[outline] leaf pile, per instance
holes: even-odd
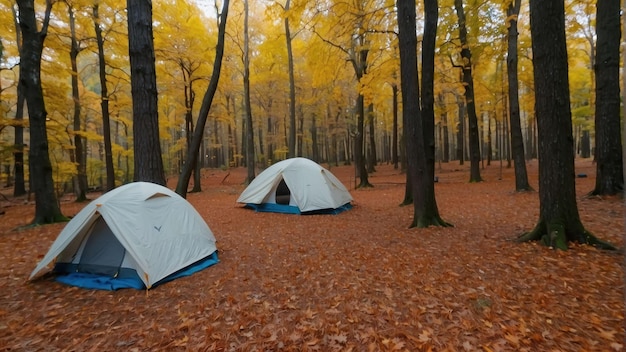
[[[18,198],[2,203],[5,214],[0,216],[0,255],[4,264],[0,269],[0,350],[13,351],[189,350],[198,351],[526,351],[622,351],[624,314],[622,255],[574,244],[568,252],[557,251],[532,243],[519,244],[510,240],[536,225],[539,209],[537,192],[515,193],[513,170],[493,165],[480,170],[486,183],[468,184],[468,167],[449,162],[437,170],[436,196],[442,218],[456,226],[452,228],[407,229],[412,219],[412,207],[398,207],[404,195],[404,175],[389,165],[380,165],[370,179],[375,188],[354,191],[354,171],[351,166],[334,167],[330,170],[352,190],[354,209],[337,215],[302,216],[253,212],[235,204],[239,193],[244,189],[245,170],[206,170],[202,180],[204,192],[188,194],[188,199],[204,217],[218,240],[220,263],[194,275],[162,285],[150,291],[124,290],[114,292],[94,291],[65,286],[48,279],[25,281],[65,224],[19,229],[33,218],[34,205]],[[590,177],[577,179],[578,205],[584,226],[598,237],[623,247],[623,199],[584,197],[594,186],[595,166],[589,160],[577,161],[577,173],[586,173]],[[65,215],[74,215],[83,205],[64,198],[61,205]],[[536,162],[529,164],[529,178],[537,189]]]

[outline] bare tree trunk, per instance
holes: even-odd
[[[115,174],[113,162],[112,151],[111,132],[110,121],[109,102],[106,73],[106,62],[103,45],[104,41],[102,34],[98,11],[99,7],[97,3],[93,8],[94,23],[95,27],[96,39],[98,47],[99,69],[100,84],[101,90],[101,106],[103,125],[103,134],[105,155],[106,177],[105,192],[115,188]]]
[[[619,73],[620,49],[620,7],[619,0],[597,0],[597,44],[595,72],[596,83],[595,140],[596,180],[595,189],[590,193],[596,195],[614,195],[620,193],[623,189],[623,172],[620,130],[620,89],[618,77]]]
[[[22,82],[29,113],[30,144],[29,153],[29,165],[31,189],[35,194],[35,216],[32,224],[41,224],[67,220],[62,214],[55,192],[55,187],[52,175],[52,167],[49,155],[46,121],[47,115],[41,83],[41,59],[44,41],[46,37],[52,4],[50,0],[46,1],[46,9],[41,30],[37,31],[37,22],[34,4],[34,0],[18,0],[19,14],[19,20],[23,41],[23,45],[21,53],[21,60],[20,81]]]
[[[289,130],[288,153],[288,157],[292,158],[296,156],[296,102],[295,88],[294,68],[292,44],[292,40],[289,23],[289,18],[287,14],[284,19],[284,23],[286,40],[286,44],[288,59],[289,83],[289,119],[290,123]],[[290,4],[290,0],[287,0],[284,8],[286,13],[289,14]]]
[[[393,98],[392,102],[393,108],[393,120],[392,143],[392,162],[394,166],[394,169],[398,169],[399,158],[398,155],[398,88],[396,84],[392,84]]]
[[[455,0],[454,3],[458,18],[460,39],[462,48],[461,50],[463,77],[463,83],[465,90],[465,102],[467,111],[469,126],[469,139],[470,163],[470,182],[481,182],[482,180],[480,173],[480,142],[478,126],[478,121],[476,113],[471,58],[471,53],[467,37],[466,19],[463,7],[462,0]]]
[[[367,113],[368,119],[367,118],[368,125],[369,149],[367,167],[369,173],[376,172],[375,167],[377,163],[376,143],[375,138],[375,119],[373,103],[368,105]]]
[[[14,185],[13,196],[18,197],[26,194],[24,167],[24,134],[23,119],[25,100],[25,94],[22,81],[19,78],[17,88],[17,102],[15,118],[14,135],[14,146],[15,150],[14,155]],[[18,21],[18,15],[15,10],[15,6],[11,6],[14,22],[18,51],[22,56],[22,44],[21,33]],[[20,77],[22,75],[20,67]]]
[[[83,138],[79,132],[81,131],[81,108],[78,84],[78,80],[77,57],[81,49],[78,44],[76,37],[74,10],[72,6],[68,4],[68,11],[71,36],[70,57],[72,72],[71,82],[72,86],[72,95],[74,103],[73,128],[74,134],[73,138],[74,148],[70,154],[70,159],[77,164],[77,174],[74,178],[74,192],[78,203],[86,200],[87,184],[86,168],[83,147]]]
[[[204,129],[211,105],[216,92],[220,75],[224,50],[226,23],[228,14],[229,0],[224,0],[222,7],[222,12],[218,16],[219,27],[218,28],[218,39],[216,47],[216,52],[212,75],[207,90],[204,95],[192,141],[187,154],[189,161],[184,166],[178,181],[176,189],[176,193],[186,198],[188,186],[192,171],[192,166],[198,158],[199,149],[203,138]]]
[[[539,155],[539,195],[540,205],[538,222],[534,230],[520,237],[520,241],[540,240],[545,245],[566,250],[569,242],[585,243],[608,249],[616,249],[611,245],[599,240],[589,233],[584,227],[580,219],[576,198],[574,156],[569,89],[567,52],[565,30],[564,0],[530,0],[530,16],[536,103],[535,107],[538,125]]]
[[[245,13],[244,26],[244,70],[243,79],[246,128],[246,150],[245,148],[246,157],[247,175],[246,182],[248,184],[254,180],[255,176],[255,166],[254,143],[254,129],[251,110],[249,72],[249,34],[248,19],[249,15],[248,0],[244,0],[244,9]]]
[[[153,41],[152,16],[152,2],[148,0],[127,0],[129,51],[131,75],[131,90],[133,102],[133,129],[134,151],[134,180],[152,182],[162,185],[166,185],[159,139],[158,109],[158,95],[156,83],[155,61]]]

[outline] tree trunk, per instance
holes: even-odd
[[[438,215],[434,194],[434,112],[425,120],[420,103],[420,97],[418,69],[417,65],[416,8],[415,0],[399,0],[397,4],[398,10],[399,47],[401,75],[401,84],[403,111],[403,120],[405,124],[406,143],[408,166],[407,173],[412,184],[412,194],[414,210],[414,215],[411,227],[427,227],[431,225],[445,225]],[[424,2],[426,15],[424,40],[428,42],[425,46],[423,59],[427,60],[425,68],[428,72],[423,84],[427,84],[429,90],[421,98],[427,97],[426,110],[432,110],[434,102],[432,87],[432,83],[425,80],[432,80],[434,71],[434,35],[433,28],[436,32],[437,20],[437,0]]]
[[[24,167],[24,134],[23,119],[25,99],[25,94],[22,80],[19,78],[17,88],[17,100],[14,130],[14,185],[13,196],[18,197],[26,194]],[[14,21],[17,47],[21,57],[22,53],[22,45],[21,32],[19,26],[17,14],[14,6],[11,6]],[[20,68],[20,76],[22,74]]]
[[[368,121],[368,132],[369,146],[368,161],[367,163],[368,173],[376,172],[375,167],[377,163],[376,143],[375,138],[375,122],[374,109],[373,104],[369,103],[367,111]]]
[[[357,132],[354,141],[354,154],[355,164],[360,181],[360,182],[357,188],[372,187],[368,180],[368,172],[367,172],[364,154],[364,115],[365,111],[364,106],[364,98],[362,94],[358,94],[356,105],[357,117]]]
[[[131,75],[131,91],[133,103],[133,129],[134,151],[134,181],[146,181],[162,185],[166,185],[159,139],[158,108],[158,95],[156,83],[155,61],[153,41],[152,16],[152,2],[148,0],[127,0],[129,51]]]
[[[393,120],[392,143],[392,162],[394,166],[394,169],[398,169],[398,164],[399,160],[398,153],[398,88],[396,84],[393,84],[392,87],[393,96],[392,100],[393,110]]]
[[[62,215],[55,191],[55,187],[52,175],[52,167],[49,155],[46,121],[47,115],[41,83],[41,57],[43,49],[43,45],[47,32],[51,9],[52,5],[50,1],[46,1],[46,9],[41,30],[37,32],[37,22],[33,0],[18,0],[19,14],[19,20],[23,41],[23,45],[20,57],[21,61],[20,80],[23,86],[29,113],[30,145],[29,152],[29,165],[31,189],[35,194],[35,216],[32,224],[42,224],[68,220]]]
[[[105,155],[106,177],[105,192],[115,188],[115,173],[112,154],[111,129],[110,124],[109,101],[106,74],[106,62],[103,45],[104,41],[102,34],[98,11],[99,7],[97,3],[93,8],[94,23],[95,27],[96,39],[98,47],[99,69],[100,84],[101,90],[101,106],[103,125],[103,134]],[[137,102],[133,100],[133,109]],[[158,118],[157,120],[157,138],[158,136]],[[137,140],[135,140],[135,149],[137,145]],[[136,132],[137,124],[134,129]],[[132,84],[132,76],[131,81]],[[155,92],[156,95],[156,87]],[[158,137],[157,142],[158,145]]]
[[[435,178],[435,151],[436,147],[435,136],[434,87],[435,54],[436,44],[436,35],[438,23],[438,0],[424,0],[424,11],[425,15],[424,24],[424,31],[422,47],[422,91],[421,89],[422,119],[421,134],[423,139],[425,170],[424,177],[421,182],[424,189],[423,212],[417,219],[414,219],[414,225],[418,227],[426,227],[431,225],[440,226],[452,226],[440,218],[435,195],[434,176]]]
[[[312,145],[312,160],[319,163],[321,160],[319,148],[318,143],[318,132],[316,124],[316,116],[314,112],[312,115],[311,127],[310,129]]]
[[[218,37],[215,59],[212,73],[210,81],[202,101],[196,128],[194,132],[191,144],[187,153],[189,162],[185,163],[177,184],[176,192],[184,198],[186,198],[188,185],[193,167],[192,166],[197,160],[200,147],[202,140],[204,129],[211,105],[216,92],[220,75],[224,50],[226,23],[228,12],[229,0],[224,0],[221,15],[218,15],[219,20]],[[234,132],[235,137],[236,139],[236,132]]]
[[[292,43],[292,39],[289,24],[289,20],[290,0],[286,0],[285,11],[286,15],[284,19],[284,23],[286,40],[286,44],[288,59],[289,85],[289,119],[290,123],[289,130],[288,153],[288,157],[292,158],[296,156],[296,100],[295,88],[294,69]]]
[[[248,184],[254,180],[255,176],[254,136],[254,129],[251,110],[249,72],[249,34],[248,19],[249,17],[248,0],[244,0],[244,9],[245,13],[244,26],[244,72],[243,77],[244,95],[244,99],[246,122],[246,147],[245,151],[246,155],[247,177],[245,182]]]
[[[469,139],[470,163],[470,182],[481,182],[482,180],[480,173],[480,142],[478,126],[478,121],[476,113],[474,91],[472,72],[471,55],[467,38],[466,20],[463,7],[462,0],[455,0],[454,3],[458,18],[460,40],[462,48],[461,53],[463,64],[463,83],[465,90],[465,100],[467,111],[469,126]]]
[[[623,189],[623,172],[620,127],[620,92],[619,79],[620,43],[620,7],[619,0],[597,0],[597,19],[596,23],[597,43],[595,74],[596,81],[595,140],[596,180],[595,189],[590,193],[596,195],[614,195],[620,193]]]
[[[579,216],[576,198],[574,156],[569,90],[567,54],[565,31],[564,0],[530,0],[530,16],[536,103],[535,107],[537,120],[539,149],[539,197],[540,203],[539,220],[534,230],[520,237],[519,241],[541,240],[544,245],[566,250],[570,241],[595,245],[604,248],[614,248],[613,246],[597,239],[584,228]]]
[[[74,137],[73,135],[74,149],[71,151],[70,158],[77,166],[77,175],[75,176],[74,191],[77,202],[82,202],[86,200],[87,184],[86,168],[83,147],[83,138],[79,132],[81,131],[81,108],[78,84],[78,80],[77,57],[80,51],[78,43],[76,39],[75,23],[74,10],[72,6],[68,4],[68,11],[71,36],[70,57],[72,72],[71,82],[72,86],[72,95],[74,104],[73,127]]]
[[[457,136],[456,155],[459,161],[459,165],[464,165],[465,155],[465,105],[463,100],[460,95],[455,95],[457,103],[458,111],[458,129]]]

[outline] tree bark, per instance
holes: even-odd
[[[434,96],[432,79],[434,74],[434,37],[437,25],[437,0],[425,1],[425,33],[424,37],[425,45],[423,57],[426,61],[426,79],[422,81],[428,91],[420,95],[418,70],[417,66],[416,9],[415,0],[399,0],[397,4],[398,10],[399,47],[400,57],[402,102],[403,106],[403,119],[405,126],[408,167],[407,172],[411,180],[414,211],[414,215],[411,227],[427,227],[431,225],[447,226],[445,222],[441,220],[438,214],[434,193]],[[423,113],[423,109],[420,105],[420,100],[432,114],[426,118]],[[425,96],[427,101],[423,102]]]
[[[106,60],[104,52],[104,39],[102,35],[102,30],[100,26],[99,11],[99,7],[97,3],[93,8],[94,24],[97,46],[98,46],[99,74],[101,93],[101,106],[103,129],[104,152],[105,160],[106,178],[105,191],[109,191],[115,188],[115,173],[113,161],[109,105],[108,86],[107,88]],[[134,101],[133,106],[137,105]],[[158,128],[158,119],[157,126]]]
[[[32,224],[42,224],[68,220],[62,215],[55,191],[55,187],[52,175],[52,167],[49,155],[47,132],[46,125],[47,115],[41,83],[41,58],[52,6],[51,1],[46,1],[46,8],[42,28],[38,32],[35,9],[33,0],[18,0],[20,26],[23,40],[23,45],[20,58],[21,62],[20,80],[23,86],[29,113],[30,146],[29,151],[29,165],[31,189],[35,194],[35,216]]]
[[[285,11],[286,15],[284,20],[284,24],[286,40],[286,44],[288,59],[289,85],[289,119],[290,123],[289,130],[288,157],[291,158],[296,157],[296,100],[295,87],[294,68],[292,44],[292,40],[289,23],[290,0],[286,0]]]
[[[162,185],[166,185],[159,138],[158,109],[158,95],[156,83],[155,61],[152,22],[152,0],[127,0],[129,51],[131,75],[131,91],[133,103],[134,172],[134,181],[146,181]]]
[[[375,123],[374,108],[372,103],[370,103],[367,110],[368,122],[368,135],[369,139],[368,148],[367,168],[368,173],[376,172],[375,167],[377,163],[376,145],[375,138]]]
[[[83,146],[83,138],[80,134],[81,128],[81,108],[79,91],[78,86],[78,78],[77,59],[80,49],[76,37],[74,9],[71,5],[68,5],[68,11],[70,26],[71,37],[70,56],[70,60],[72,72],[71,82],[72,88],[72,95],[74,104],[73,125],[74,136],[73,137],[74,149],[71,154],[71,161],[76,162],[77,172],[75,178],[74,191],[77,202],[82,202],[87,199],[86,194],[88,185],[87,180],[86,169]]]
[[[535,107],[537,120],[539,150],[539,197],[540,203],[539,220],[534,230],[520,237],[520,241],[540,240],[543,244],[564,250],[568,248],[568,242],[586,243],[600,247],[615,249],[612,245],[599,240],[589,233],[584,227],[580,219],[576,201],[574,155],[569,90],[567,54],[565,31],[564,0],[530,0],[530,16],[536,103]]]
[[[244,0],[245,15],[244,24],[244,69],[243,80],[246,129],[246,146],[245,151],[246,155],[247,177],[245,182],[248,184],[254,180],[255,176],[255,164],[254,141],[254,129],[252,117],[250,97],[250,83],[249,78],[250,74],[249,63],[249,34],[248,21],[249,15],[248,0]]]
[[[14,130],[14,185],[13,196],[16,197],[24,195],[27,193],[25,185],[24,162],[24,134],[23,119],[25,100],[25,94],[22,81],[19,78],[17,88],[17,100]],[[18,52],[22,55],[22,44],[21,33],[18,21],[18,15],[15,10],[15,6],[11,6],[14,22]],[[20,75],[22,74],[20,68]]]
[[[619,72],[620,50],[620,7],[619,0],[597,0],[597,23],[596,27],[597,37],[595,75],[596,82],[595,129],[595,139],[596,181],[595,188],[590,194],[597,195],[612,195],[619,194],[623,189],[623,172],[620,127],[620,99]]]
[[[399,158],[398,155],[398,88],[395,82],[392,86],[393,98],[392,97],[393,113],[393,120],[392,143],[392,161],[394,169],[398,169]]]
[[[465,100],[469,125],[469,141],[470,163],[470,182],[481,182],[482,180],[480,173],[480,142],[477,117],[476,112],[473,80],[472,73],[471,53],[467,37],[466,19],[463,7],[462,0],[454,0],[456,12],[458,17],[459,32],[462,49],[461,50],[463,83],[465,90]]]

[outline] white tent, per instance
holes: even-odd
[[[304,158],[291,158],[272,165],[258,175],[241,194],[237,201],[245,204],[260,211],[270,211],[294,213],[321,212],[336,212],[342,209],[349,208],[352,197],[344,185],[328,170],[311,160]]]
[[[135,274],[149,288],[161,280],[207,258],[214,256],[217,263],[215,239],[211,230],[191,204],[174,192],[163,186],[146,182],[133,182],[119,187],[104,194],[84,207],[63,229],[47,253],[31,274],[30,279],[43,272],[48,265],[55,263],[54,271],[64,273],[78,272],[113,277]]]

